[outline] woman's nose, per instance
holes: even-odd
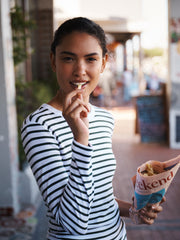
[[[74,72],[73,72],[76,77],[81,77],[85,75],[86,73],[86,67],[84,62],[83,61],[79,61],[75,64],[74,68]]]

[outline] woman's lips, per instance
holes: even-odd
[[[85,87],[88,82],[70,82],[70,83],[73,87],[73,88],[77,89],[81,89],[85,88]]]

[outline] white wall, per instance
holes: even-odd
[[[56,29],[59,24],[60,20],[73,17],[80,16],[86,17],[92,19],[97,19],[97,20],[113,18],[117,19],[122,18],[128,18],[129,20],[133,20],[140,21],[142,17],[142,1],[144,0],[125,0],[127,1],[121,0],[60,0],[54,0],[54,28]]]
[[[180,15],[180,1],[178,0],[170,0],[170,15],[173,17],[178,17],[179,19]]]
[[[9,10],[10,11],[9,5],[9,1],[0,0],[0,64],[0,126],[0,194],[0,207],[8,207],[13,208],[16,213],[19,209],[18,194],[18,162],[17,139],[17,127],[16,114],[15,91],[15,85],[14,70],[12,54],[12,41]]]
[[[53,1],[54,15],[54,29],[56,29],[59,25],[59,21],[62,19],[64,19],[79,16],[80,14],[80,0],[55,0]]]
[[[96,19],[115,17],[127,18],[131,20],[140,20],[142,16],[142,0],[81,0],[81,14],[84,16],[91,18],[98,18]]]
[[[170,65],[169,78],[171,92],[170,93],[170,110],[169,114],[170,134],[170,144],[171,148],[175,148],[180,149],[180,66],[180,14],[180,1],[178,0],[169,0],[169,20],[179,21],[178,27],[172,28],[170,23],[169,34],[170,38],[169,47],[169,57]],[[177,33],[178,37],[178,40],[172,40],[172,31]]]

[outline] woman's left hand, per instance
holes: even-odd
[[[155,219],[158,217],[158,213],[162,212],[163,209],[161,205],[159,205],[166,201],[165,197],[164,196],[160,203],[154,204],[147,204],[144,208],[140,210],[138,214],[140,219],[141,219],[141,224],[146,224],[150,225],[154,223]]]

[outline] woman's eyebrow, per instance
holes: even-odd
[[[63,55],[64,54],[73,55],[71,56],[76,56],[76,54],[72,52],[67,51],[63,51],[59,53]]]
[[[78,55],[72,52],[67,51],[63,51],[59,53],[62,55],[65,54],[73,56],[77,56]],[[93,53],[86,54],[85,57],[91,57],[89,56],[100,55],[96,52],[93,52]]]
[[[93,53],[87,54],[86,53],[85,57],[95,56],[93,55],[100,55],[98,53],[94,52]]]

